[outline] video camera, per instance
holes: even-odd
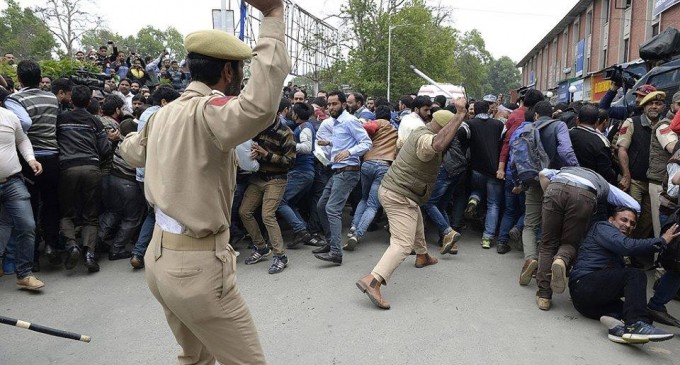
[[[622,65],[615,65],[604,70],[603,80],[611,80],[614,84],[622,86],[626,89],[632,89],[636,82],[639,77],[639,75],[623,69]]]
[[[113,76],[103,73],[94,73],[81,69],[75,71],[76,75],[71,75],[67,77],[75,84],[78,85],[84,85],[94,89],[103,89],[105,85],[105,81],[110,80]]]

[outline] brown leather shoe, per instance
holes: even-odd
[[[417,254],[416,256],[415,267],[418,268],[422,268],[426,266],[433,265],[438,263],[438,259],[429,255],[430,254]]]
[[[382,296],[380,290],[381,283],[377,280],[370,274],[369,274],[356,282],[357,287],[364,293],[366,293],[370,300],[378,307],[382,309],[390,309],[390,305]]]
[[[536,271],[538,266],[538,261],[532,258],[530,258],[525,261],[519,279],[519,283],[521,286],[525,286],[529,284],[531,280],[533,275]]]

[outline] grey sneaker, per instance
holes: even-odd
[[[274,274],[282,272],[284,268],[288,266],[288,258],[284,255],[274,255],[273,257],[273,261],[268,271],[269,274]]]
[[[261,261],[271,254],[273,252],[268,248],[266,247],[262,249],[255,249],[248,258],[247,257],[244,262],[247,266],[248,265],[254,264]]]
[[[618,343],[624,344],[628,343],[623,337],[625,330],[625,326],[624,322],[616,318],[608,316],[600,316],[600,322],[608,328],[608,339],[613,342]]]
[[[354,251],[358,242],[358,240],[356,236],[350,236],[343,248],[346,251]]]

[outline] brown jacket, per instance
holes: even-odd
[[[363,161],[376,160],[394,161],[396,157],[396,146],[398,134],[397,131],[387,120],[380,119],[362,124],[363,125],[372,141],[372,147],[364,156]]]
[[[121,146],[122,155],[132,166],[134,158],[146,144],[146,162],[132,167],[145,167],[145,194],[148,202],[186,227],[183,234],[193,237],[200,238],[227,230],[230,223],[232,203],[235,186],[237,161],[234,150],[235,146],[252,138],[269,126],[276,115],[283,83],[290,69],[290,61],[284,41],[284,24],[280,19],[264,18],[261,24],[259,39],[250,65],[251,77],[246,87],[238,97],[225,96],[200,82],[192,82],[179,98],[158,111],[152,120],[144,128],[149,128],[147,141],[143,141],[143,133],[129,135]]]

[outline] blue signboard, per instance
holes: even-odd
[[[577,44],[576,61],[575,68],[576,74],[574,74],[578,77],[583,75],[584,68],[585,54],[585,39],[581,39]]]
[[[567,81],[563,81],[565,82],[560,83],[558,87],[558,91],[557,98],[558,102],[562,102],[567,103],[569,102],[570,95],[569,94],[569,89],[570,83]]]
[[[653,17],[657,17],[657,16],[671,7],[676,4],[680,3],[680,0],[656,0],[654,6],[653,13]]]

